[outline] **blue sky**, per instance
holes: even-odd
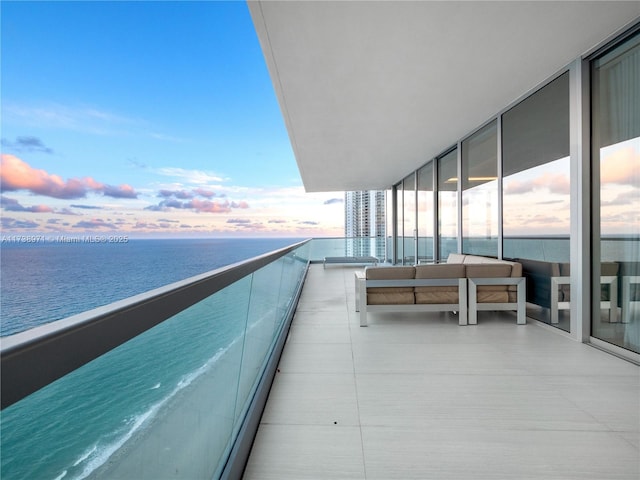
[[[2,59],[2,211],[3,235],[14,233],[126,233],[132,236],[322,236],[343,234],[343,193],[305,194],[273,88],[245,2],[1,2]]]

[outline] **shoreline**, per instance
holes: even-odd
[[[139,480],[178,477],[185,478],[210,478],[217,468],[221,454],[225,452],[230,434],[234,427],[236,407],[236,389],[228,386],[238,384],[242,351],[242,342],[235,342],[210,368],[162,405],[148,423],[139,429],[103,463],[85,477],[92,480],[135,479]]]

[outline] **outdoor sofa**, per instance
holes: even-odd
[[[360,326],[367,326],[367,313],[372,312],[448,311],[458,312],[460,325],[477,324],[477,312],[481,310],[517,310],[517,324],[526,324],[525,305],[525,280],[522,276],[522,268],[520,263],[473,255],[450,254],[446,263],[410,266],[367,267],[363,272],[356,272],[356,310],[360,312]]]

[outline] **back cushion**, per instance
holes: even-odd
[[[467,255],[464,259],[464,263],[467,264],[478,264],[493,263],[497,260],[490,257],[486,257],[474,255]]]
[[[494,278],[511,277],[511,264],[491,263],[489,264],[466,264],[466,274],[467,278]]]
[[[415,279],[427,279],[431,278],[435,279],[458,278],[464,278],[466,269],[465,264],[448,264],[420,265],[415,267]]]
[[[516,262],[508,262],[510,263],[512,268],[511,272],[511,276],[514,277],[522,277],[522,273],[523,271],[522,266],[520,263]]]
[[[416,303],[421,304],[447,304],[458,303],[458,285],[452,285],[450,286],[416,286],[415,291]],[[416,267],[415,279],[456,279],[465,277],[465,265],[461,264],[448,264],[423,265]]]
[[[450,253],[447,259],[446,263],[451,264],[463,263],[465,259],[466,255],[462,254],[452,253]]]
[[[365,269],[366,279],[371,280],[389,280],[412,279],[415,277],[415,267],[411,266],[396,266],[392,267],[370,267]]]
[[[507,264],[493,263],[488,264],[484,264],[466,265],[466,270],[467,278],[502,278],[511,276],[511,265]],[[509,299],[507,285],[478,285],[477,290],[478,302],[507,302]]]
[[[405,287],[367,287],[367,304],[373,305],[380,304],[414,304],[413,286]],[[365,269],[366,280],[400,280],[413,279],[415,275],[415,268],[411,266],[400,266],[396,267],[370,267]]]

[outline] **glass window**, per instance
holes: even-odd
[[[418,263],[426,263],[434,261],[434,213],[433,162],[430,162],[418,171],[417,201],[418,205]]]
[[[457,188],[458,181],[457,168],[457,148],[438,159],[438,230],[439,260],[446,260],[449,254],[457,252],[458,213]]]
[[[552,324],[569,332],[570,326],[569,306],[570,296],[568,281],[570,255],[569,246],[570,224],[569,93],[569,73],[567,72],[536,92],[505,113],[502,118],[503,188],[503,257],[516,258],[523,264],[524,273],[527,278],[527,301],[537,308],[528,308],[527,315]]]
[[[404,256],[404,203],[403,199],[404,195],[403,190],[403,182],[400,182],[397,187],[396,192],[396,210],[397,214],[396,223],[396,236],[397,240],[396,245],[396,262],[401,263]]]
[[[497,168],[497,121],[493,121],[462,142],[462,213],[463,228],[462,248],[464,253],[498,257],[498,191]]]
[[[396,235],[394,225],[395,212],[393,211],[394,205],[393,199],[396,194],[395,185],[393,188],[385,191],[385,210],[386,232],[386,249],[384,258],[388,261],[393,263],[394,257],[393,251],[395,243],[394,235]]]
[[[640,354],[640,33],[599,58],[592,63],[592,155],[594,176],[598,179],[594,189],[593,217],[600,220],[593,225],[595,250],[600,252],[600,257],[593,259],[592,270],[593,290],[592,336]]]
[[[374,211],[374,218],[372,220],[373,225],[370,242],[371,246],[370,250],[372,255],[381,260],[386,259],[386,249],[385,245],[386,241],[386,191],[375,191],[371,193],[371,200]]]
[[[403,263],[409,265],[416,263],[415,258],[416,221],[416,208],[415,185],[415,173],[405,178],[403,182],[404,186],[404,242]]]

